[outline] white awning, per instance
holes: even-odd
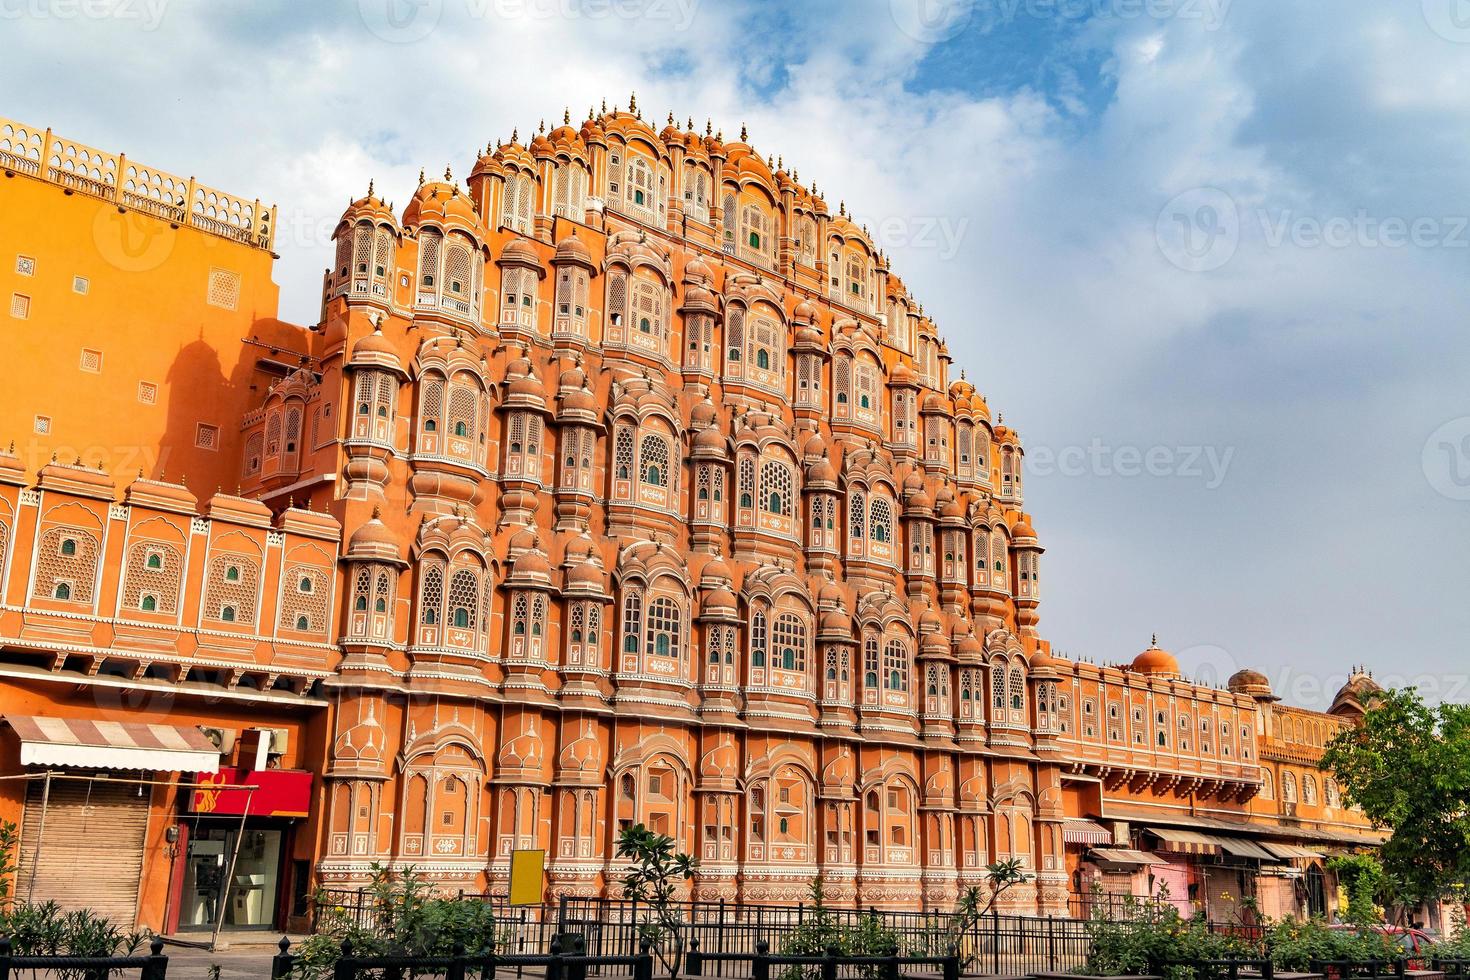
[[[24,765],[59,766],[164,772],[215,773],[219,767],[219,751],[198,728],[183,728],[164,725],[67,718],[57,718],[7,715],[3,719],[15,732],[20,741],[20,762]]]

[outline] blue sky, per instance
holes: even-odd
[[[1242,664],[1264,668],[1291,700],[1313,703],[1355,663],[1464,701],[1470,613],[1470,350],[1464,322],[1470,296],[1470,2],[1448,0],[858,0],[783,4],[712,0],[370,0],[309,4],[121,0],[92,17],[50,0],[0,5],[0,113],[281,205],[279,280],[287,318],[310,321],[336,215],[371,179],[401,205],[420,170],[467,172],[475,148],[636,90],[646,116],[709,119],[730,137],[745,123],[756,147],[784,160],[876,229],[900,272],[944,330],[957,361],[1028,445],[1028,507],[1047,550],[1042,631],[1067,653],[1107,662],[1131,658],[1156,630],[1190,670],[1215,678]]]

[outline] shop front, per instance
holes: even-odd
[[[300,821],[309,814],[312,777],[309,771],[282,769],[244,770],[226,767],[211,775],[200,774],[199,785],[183,801],[183,810],[175,829],[178,856],[169,911],[169,925],[176,931],[267,930],[280,927],[293,888],[291,855],[294,834]]]

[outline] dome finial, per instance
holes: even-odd
[[[564,108],[563,125],[570,125],[570,116],[569,105]]]
[[[607,109],[607,105],[606,98],[603,98],[601,105],[601,112],[606,115]]]
[[[672,111],[670,110],[667,116],[667,125],[671,127],[675,125],[674,117]]]
[[[1158,641],[1157,633],[1156,632],[1152,634],[1151,641],[1151,646],[1157,647]]]
[[[421,167],[418,179],[418,183],[421,187],[425,182],[425,170]]]
[[[543,117],[539,122],[538,129],[538,133],[544,134],[546,129],[546,125]]]
[[[368,190],[367,194],[368,198],[372,198],[374,194],[374,180],[370,178]]]
[[[748,136],[746,124],[742,122],[740,134],[740,140],[743,144],[748,141]]]
[[[705,137],[711,137],[713,130],[712,121],[708,116],[706,122]]]
[[[513,128],[512,138],[511,140],[512,144],[518,143],[518,127]]]
[[[444,180],[449,183],[453,183],[453,179],[451,169],[449,165],[446,165],[444,176]]]
[[[636,92],[630,92],[629,108],[629,112],[637,112]]]

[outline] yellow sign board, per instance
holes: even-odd
[[[543,900],[543,890],[545,855],[545,850],[514,850],[511,855],[509,893],[509,904],[513,906],[541,905]]]

